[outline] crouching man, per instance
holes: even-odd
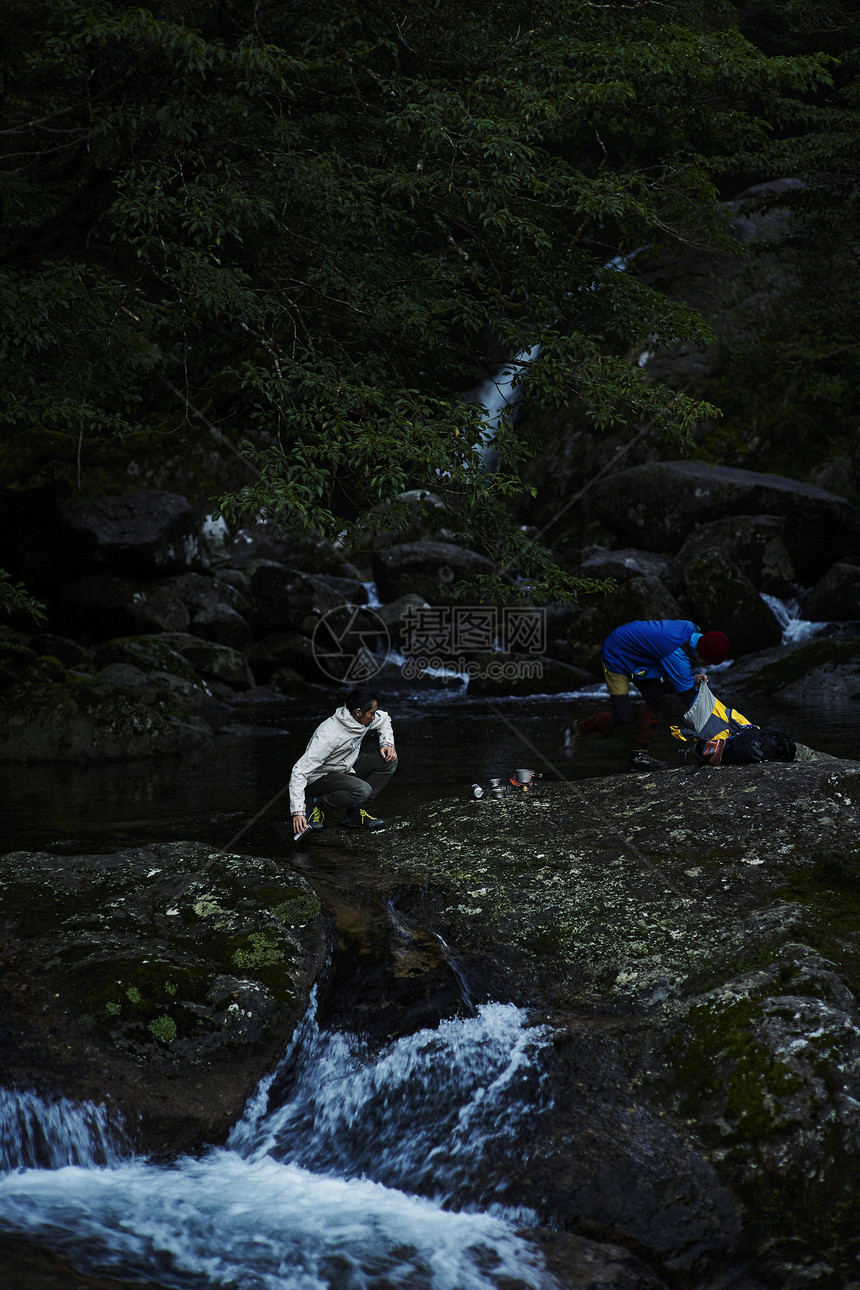
[[[391,721],[387,712],[379,709],[377,693],[360,687],[349,694],[344,704],[315,730],[304,753],[292,768],[290,783],[290,800],[294,835],[300,836],[308,830],[323,828],[326,810],[345,810],[343,821],[348,827],[374,829],[382,827],[384,821],[371,815],[364,807],[378,795],[396,769],[397,758]],[[362,750],[362,741],[370,732],[379,736],[367,750]],[[306,806],[306,789],[312,794]]]

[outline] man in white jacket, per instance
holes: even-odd
[[[325,816],[324,808],[346,808],[344,821],[349,827],[378,828],[384,823],[364,810],[364,804],[375,798],[396,769],[397,756],[391,722],[388,713],[379,709],[377,694],[365,688],[351,691],[342,707],[315,730],[302,757],[293,766],[290,781],[290,798],[294,836],[298,837],[310,829],[323,827]],[[366,751],[361,750],[362,739],[370,732],[378,732],[379,746]],[[307,810],[305,798],[308,786],[312,792],[311,809]]]

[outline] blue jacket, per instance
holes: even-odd
[[[641,620],[626,624],[614,630],[603,642],[602,655],[607,670],[632,677],[667,678],[678,694],[695,688],[693,668],[695,648],[702,634],[695,624],[687,620]]]

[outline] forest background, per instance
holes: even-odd
[[[860,15],[848,0],[768,3],[549,0],[464,4],[456,0],[255,3],[176,0],[143,10],[104,0],[6,0],[0,73],[0,489],[123,492],[161,460],[187,463],[176,490],[218,500],[227,517],[264,513],[294,533],[357,542],[404,530],[412,518],[403,491],[428,488],[443,499],[447,529],[495,560],[482,594],[509,595],[508,570],[520,574],[517,594],[566,601],[583,585],[528,525],[537,454],[559,424],[622,444],[644,434],[664,451],[815,480],[824,464],[841,458],[857,482],[860,289],[857,230]],[[707,318],[665,285],[673,263],[710,252],[739,258],[732,325],[715,337]],[[481,470],[481,411],[466,396],[498,363],[540,346],[522,386],[521,414],[499,425],[497,471]],[[750,186],[787,178],[798,182],[757,204],[779,203],[791,217],[768,247],[768,289],[744,289],[758,251],[734,238],[727,201]],[[720,360],[657,380],[640,354],[702,351],[717,344]],[[28,589],[0,570],[0,604],[31,606]]]

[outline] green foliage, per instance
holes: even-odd
[[[26,615],[38,622],[45,621],[44,604],[29,596],[23,583],[19,582],[13,583],[9,574],[5,569],[0,568],[0,608],[8,613],[18,612]]]
[[[0,113],[5,188],[0,249],[0,407],[17,479],[85,475],[107,443],[128,440],[144,425],[157,443],[184,411],[173,391],[201,407],[230,443],[241,439],[249,484],[222,504],[227,515],[263,511],[297,531],[349,536],[372,529],[379,504],[412,487],[433,487],[474,543],[537,587],[548,579],[559,596],[577,590],[535,547],[517,542],[507,500],[522,490],[517,471],[537,448],[533,435],[503,419],[497,438],[504,469],[491,475],[482,468],[480,411],[465,398],[492,360],[541,346],[524,387],[528,399],[548,410],[576,401],[596,427],[647,426],[683,446],[697,422],[717,415],[712,404],[662,390],[625,357],[635,343],[707,342],[709,334],[699,316],[640,282],[631,255],[644,244],[663,256],[689,245],[730,245],[719,189],[738,154],[753,166],[778,128],[784,141],[806,127],[801,94],[829,81],[829,63],[807,52],[764,55],[740,33],[730,3],[597,4],[582,0],[507,0],[475,10],[447,0],[318,4],[305,0],[241,7],[182,0],[139,10],[96,0],[12,0]]]

